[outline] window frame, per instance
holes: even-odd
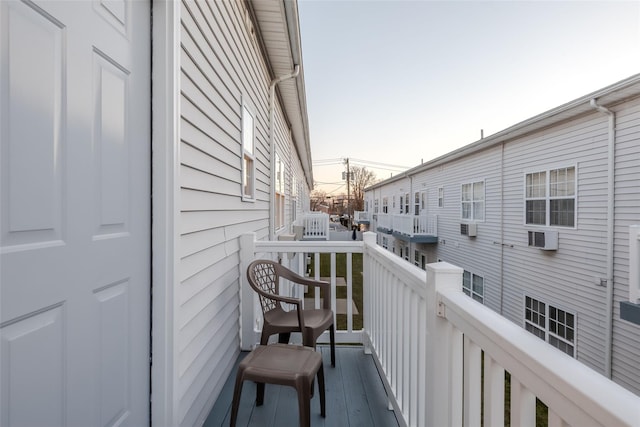
[[[523,225],[530,227],[539,227],[565,229],[577,229],[578,211],[578,164],[572,164],[570,165],[562,165],[525,171],[523,177]],[[552,187],[551,176],[552,172],[571,169],[572,167],[574,171],[573,180],[573,195],[569,196],[551,196],[551,185]],[[552,220],[551,205],[554,200],[573,200],[573,224],[569,225],[551,224]],[[528,197],[528,187],[527,180],[530,175],[545,173],[544,192],[544,196],[535,196]],[[544,224],[540,223],[528,222],[528,201],[544,201]]]
[[[460,220],[468,222],[484,222],[486,217],[486,179],[474,179],[461,184],[460,189]],[[475,199],[475,185],[482,183],[482,199]],[[465,190],[465,186],[469,185],[471,186],[471,200],[464,200]],[[465,208],[464,210],[465,203],[470,204],[471,217],[468,218],[464,216]],[[482,216],[480,219],[476,213],[476,204],[481,202],[482,202]]]
[[[241,192],[241,199],[245,202],[256,202],[256,158],[255,154],[257,141],[256,136],[255,110],[243,99],[241,107],[241,178],[240,182]],[[248,147],[248,142],[246,133],[249,129],[247,126],[247,117],[251,117],[251,123],[250,150]]]
[[[577,339],[577,314],[560,306],[551,304],[542,299],[532,295],[524,294],[523,299],[523,328],[549,344],[576,359]],[[539,321],[527,320],[527,310],[528,308],[527,299],[531,300],[540,305],[544,306],[544,327]],[[561,334],[552,331],[550,326],[553,322],[560,324],[566,330],[570,329],[572,332],[573,342]],[[562,312],[565,319],[570,315],[574,324],[568,326],[567,322],[558,322],[559,312]],[[571,353],[569,353],[551,340],[555,340],[562,344],[571,348]],[[529,326],[540,333],[535,333],[528,328]],[[556,317],[552,319],[552,309],[555,313]],[[540,314],[540,311],[535,312]],[[541,333],[544,337],[540,336]]]
[[[484,277],[466,270],[463,270],[463,283],[462,290],[465,294],[479,303],[484,304]],[[482,280],[482,293],[477,293],[474,284],[474,280],[477,278]],[[468,286],[464,285],[468,282]]]
[[[275,157],[275,162],[274,166],[275,170],[275,184],[274,193],[275,201],[274,199],[275,207],[275,221],[274,225],[276,231],[283,229],[285,225],[286,190],[285,166],[284,162],[276,150]]]

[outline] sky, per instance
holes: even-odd
[[[382,180],[480,139],[482,131],[486,137],[532,117],[610,85],[640,72],[640,1],[498,1],[298,0],[303,62],[314,176],[318,188],[335,195],[347,192],[341,174],[344,169],[343,159],[349,158],[351,165],[365,167]]]

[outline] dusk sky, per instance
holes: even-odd
[[[380,179],[400,171],[394,167],[375,168],[376,164],[412,167],[480,139],[481,129],[489,136],[522,121],[631,76],[640,72],[640,1],[497,1],[299,0],[302,46],[315,181],[331,194],[346,192],[340,174],[344,167],[337,160],[349,157],[352,164],[373,170]]]

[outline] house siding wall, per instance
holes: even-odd
[[[620,319],[620,302],[629,300],[629,248],[628,229],[629,225],[640,224],[640,99],[618,108],[613,108],[616,113],[616,158],[615,191],[614,288],[614,317],[612,363],[612,379],[640,395],[640,375],[638,371],[638,356],[640,352],[640,326]]]
[[[177,334],[175,341],[177,346],[176,377],[177,421],[184,426],[201,425],[216,399],[237,357],[239,350],[239,236],[252,230],[259,240],[269,235],[269,204],[271,188],[271,163],[269,121],[269,86],[271,77],[264,54],[246,22],[250,17],[243,1],[183,1],[181,5],[180,96],[180,151],[179,196],[180,260],[177,280],[175,317]],[[242,104],[247,103],[254,116],[255,130],[255,202],[242,201]],[[307,188],[281,105],[276,101],[274,134],[278,151],[286,165],[287,177],[295,169],[307,194]],[[286,222],[292,217],[288,212]]]
[[[608,135],[608,117],[594,110],[550,127],[488,147],[456,159],[444,160],[412,172],[413,192],[426,189],[428,193],[428,213],[438,215],[438,243],[433,245],[421,244],[416,248],[426,254],[429,263],[440,259],[457,265],[484,278],[484,304],[518,324],[524,326],[524,295],[530,296],[576,315],[575,357],[598,372],[605,373],[606,287],[599,282],[607,277]],[[612,108],[617,113],[616,132],[615,250],[613,347],[612,352],[612,379],[640,395],[640,373],[637,368],[637,356],[640,352],[640,341],[637,325],[620,320],[619,303],[628,299],[628,225],[640,223],[640,100],[634,99]],[[575,228],[525,225],[525,177],[527,173],[575,165],[577,180],[577,220]],[[477,222],[478,235],[474,239],[460,235],[461,211],[461,184],[479,180],[485,181],[485,220]],[[528,230],[556,230],[559,235],[558,251],[545,251],[528,246]],[[378,198],[381,210],[383,195],[400,197],[399,181],[376,186],[367,192],[371,200]],[[444,207],[438,207],[438,187],[444,187]]]

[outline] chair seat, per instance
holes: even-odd
[[[265,384],[273,384],[295,387],[298,396],[300,426],[306,427],[310,426],[310,401],[315,377],[317,376],[320,394],[321,416],[326,417],[324,379],[322,356],[312,348],[282,344],[275,344],[257,347],[239,363],[234,392],[230,425],[234,427],[236,423],[243,382],[248,380],[257,382],[256,399],[257,406],[262,405],[264,398]]]
[[[297,314],[296,310],[286,311],[277,309],[266,313],[263,317],[269,322],[272,329],[277,329],[282,328],[283,331],[300,331]],[[333,313],[331,310],[321,309],[305,309],[303,312],[305,323],[305,329],[312,329],[325,328],[333,323]]]

